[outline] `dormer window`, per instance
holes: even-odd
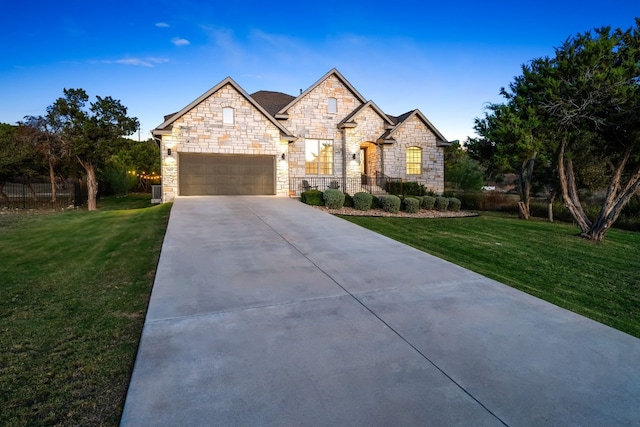
[[[224,107],[222,111],[223,111],[223,124],[226,125],[233,125],[234,123],[234,109],[230,107]]]
[[[329,98],[328,101],[328,113],[337,113],[337,99],[335,98]]]

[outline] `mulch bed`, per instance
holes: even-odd
[[[477,213],[464,211],[448,211],[426,210],[421,210],[416,213],[409,213],[402,211],[395,213],[386,212],[381,209],[373,209],[366,211],[362,211],[349,207],[344,207],[340,209],[329,209],[324,206],[315,206],[315,208],[322,210],[334,215],[355,216],[389,217],[422,218],[449,218],[470,217],[477,216]]]

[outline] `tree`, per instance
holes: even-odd
[[[470,158],[467,152],[461,147],[460,143],[456,141],[449,146],[445,148],[445,180],[451,188],[461,190],[480,190],[484,183],[484,178],[483,173],[478,162]]]
[[[48,117],[38,116],[26,116],[24,122],[19,123],[22,130],[22,138],[25,143],[32,145],[35,150],[44,160],[47,166],[51,190],[51,203],[56,202],[56,192],[57,188],[56,181],[56,167],[62,161],[68,158],[68,153],[62,139],[61,135],[55,127],[55,122]]]
[[[534,166],[538,156],[545,153],[545,142],[542,131],[542,123],[535,106],[531,105],[528,98],[520,93],[522,81],[517,79],[511,86],[511,92],[502,88],[501,93],[508,101],[503,104],[492,104],[487,107],[487,111],[482,119],[476,118],[474,128],[481,138],[469,141],[469,150],[476,155],[491,156],[489,161],[494,169],[502,173],[516,172],[518,176],[518,188],[520,199],[518,204],[520,217],[527,220],[530,216],[530,202],[534,176]]]
[[[53,104],[47,108],[47,116],[57,129],[70,155],[78,161],[86,174],[88,194],[87,206],[89,210],[95,210],[98,185],[96,174],[96,169],[104,163],[118,148],[123,142],[122,136],[131,135],[138,129],[139,125],[137,118],[127,116],[127,108],[122,105],[120,101],[112,98],[96,96],[96,101],[92,103],[86,108],[89,97],[83,89],[64,89],[64,97],[57,99]]]
[[[100,184],[105,183],[108,188],[107,191],[124,194],[128,191],[150,191],[150,177],[160,177],[160,155],[158,143],[153,139],[148,139],[144,141],[139,141],[125,140],[118,152],[110,156],[106,164],[102,169],[100,175]]]
[[[28,144],[24,144],[18,136],[19,132],[19,127],[8,124],[0,123],[0,196],[7,202],[8,198],[4,191],[4,185],[7,180],[30,174],[32,170],[35,155]]]
[[[132,163],[138,171],[149,173],[161,174],[160,159],[160,150],[158,144],[155,140],[150,138],[144,141],[135,142],[128,146],[128,151],[132,161]]]
[[[507,99],[507,104],[499,105],[483,120],[475,122],[483,137],[495,144],[496,152],[499,156],[508,145],[525,157],[544,154],[549,158],[553,157],[559,185],[565,204],[581,230],[581,236],[600,242],[632,196],[640,187],[640,48],[640,19],[636,19],[636,27],[625,31],[606,27],[568,38],[556,51],[553,58],[537,58],[522,67],[523,74],[515,78],[507,90],[500,91]],[[581,187],[593,189],[599,185],[606,187],[606,195],[596,218],[588,218],[581,200]]]
[[[555,51],[555,58],[534,60],[530,68],[545,83],[538,88],[535,95],[558,139],[557,164],[562,194],[566,205],[581,230],[581,235],[590,240],[601,241],[631,198],[640,188],[640,19],[636,19],[636,27],[625,31],[618,29],[613,31],[608,27],[597,29],[594,34],[587,32],[568,39]],[[606,194],[597,217],[592,219],[587,216],[581,202],[578,182],[581,166],[583,179],[589,175],[584,165],[599,165],[607,180]]]

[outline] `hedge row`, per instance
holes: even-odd
[[[352,196],[337,189],[328,189],[324,192],[314,189],[306,191],[301,194],[301,202],[315,206],[326,206],[330,209],[339,209],[344,206],[348,207],[352,207],[358,210],[365,211],[372,209],[381,209],[387,212],[396,213],[402,210],[409,213],[417,213],[420,209],[431,210],[435,209],[442,211],[460,211],[462,203],[459,199],[454,197],[432,196],[427,195],[423,196],[404,196],[388,195],[374,196],[366,192],[360,192],[356,193]]]

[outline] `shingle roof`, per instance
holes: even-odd
[[[392,116],[387,114],[387,118],[388,116],[394,124],[395,125],[401,123],[412,114],[415,110],[411,110],[399,116]]]
[[[281,109],[295,99],[295,97],[284,93],[278,92],[261,90],[250,95],[254,100],[264,108],[267,112],[273,116]]]

